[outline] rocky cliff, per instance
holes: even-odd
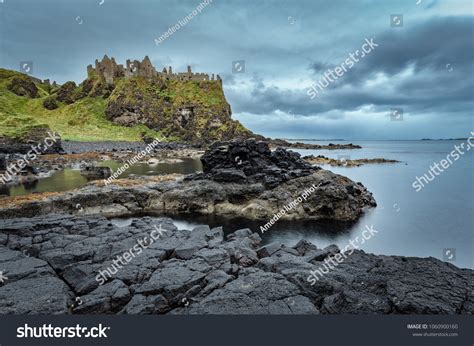
[[[216,140],[258,137],[237,121],[231,118],[231,109],[225,97],[220,78],[201,73],[193,73],[189,66],[187,72],[173,73],[171,67],[160,72],[156,71],[147,57],[142,61],[127,62],[127,66],[117,65],[113,58],[104,57],[103,62],[96,62],[96,68],[88,67],[88,78],[78,85],[72,81],[59,85],[49,83],[18,72],[0,69],[0,136],[17,137],[29,131],[32,126],[39,125],[58,132],[66,140],[117,140],[140,141],[144,135],[172,140],[181,140],[202,143],[210,143]]]
[[[237,121],[231,119],[231,109],[225,98],[222,86],[218,81],[191,81],[165,80],[158,78],[132,77],[117,80],[108,102],[105,114],[108,120],[123,126],[131,126],[141,124],[157,131],[161,131],[166,137],[176,137],[183,140],[209,143],[213,141],[231,138],[247,138],[255,135],[245,128]]]

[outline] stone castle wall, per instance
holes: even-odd
[[[91,64],[87,68],[88,76],[95,74],[103,76],[107,83],[112,84],[114,79],[123,77],[127,78],[141,76],[139,77],[151,78],[158,77],[167,80],[194,81],[217,81],[222,82],[220,76],[212,74],[210,78],[208,74],[202,73],[193,73],[189,65],[186,72],[173,73],[171,65],[168,69],[164,68],[161,73],[157,71],[152,64],[148,56],[146,56],[141,62],[137,60],[131,61],[127,59],[125,67],[121,64],[117,64],[114,58],[109,58],[106,54],[100,62],[96,59],[94,68]]]

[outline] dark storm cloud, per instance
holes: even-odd
[[[334,65],[331,65],[323,62],[315,61],[310,64],[309,69],[313,71],[315,74],[319,74],[324,72],[325,71],[329,68],[334,68]]]
[[[431,70],[435,73],[442,73],[446,71],[446,64],[457,65],[457,70],[465,70],[473,61],[474,53],[472,49],[473,35],[472,31],[473,25],[473,17],[449,17],[432,19],[413,28],[400,32],[392,30],[386,31],[376,37],[375,41],[380,45],[373,54],[368,55],[359,63],[353,73],[348,74],[348,82],[357,81],[362,82],[375,73],[381,72],[392,75],[400,72],[412,64],[414,65],[416,73]]]
[[[263,88],[255,86],[250,97],[243,99],[240,110],[251,108],[255,114],[268,114],[275,110],[296,109],[301,115],[313,115],[334,109],[343,110],[352,110],[365,105],[370,104],[388,109],[393,106],[404,107],[412,111],[432,111],[441,110],[464,114],[469,114],[473,108],[472,93],[474,82],[472,76],[474,56],[472,31],[473,17],[450,17],[433,19],[403,32],[386,31],[376,36],[375,40],[379,45],[371,54],[362,59],[350,70],[318,95],[316,101],[310,100],[306,93],[306,89],[298,90],[283,90],[270,86]],[[310,66],[316,81],[329,67],[333,68],[337,65],[318,62],[312,62]],[[364,84],[369,80],[375,78],[379,74],[385,76],[387,83],[374,90]],[[397,75],[412,68],[412,74],[396,79]]]

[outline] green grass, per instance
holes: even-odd
[[[113,124],[105,118],[105,112],[107,101],[100,97],[95,98],[87,97],[77,101],[71,105],[60,104],[59,109],[49,110],[43,107],[43,102],[48,95],[46,86],[36,82],[40,97],[35,99],[19,96],[9,91],[6,87],[12,77],[23,75],[18,72],[0,69],[0,136],[15,137],[20,137],[32,128],[46,126],[60,134],[63,140],[88,141],[103,141],[108,140],[119,141],[139,141],[143,132],[155,138],[164,138],[161,134],[142,125],[131,127],[125,127]]]
[[[210,81],[203,81],[199,82],[195,81],[182,82],[174,81],[169,81],[169,89],[173,91],[175,96],[174,101],[175,104],[199,103],[205,106],[221,106],[227,104],[221,87],[219,83]]]

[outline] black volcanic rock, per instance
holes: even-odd
[[[309,175],[315,172],[318,168],[313,167],[309,164],[300,158],[300,154],[280,148],[272,152],[267,142],[250,139],[242,141],[217,142],[210,146],[201,159],[203,166],[203,173],[200,177],[216,181],[246,183],[253,183],[262,182],[266,187],[272,188],[291,179]]]
[[[7,169],[7,162],[6,155],[2,154],[0,154],[0,171],[3,171]]]
[[[472,270],[460,268],[433,258],[422,258],[372,255],[357,249],[341,263],[329,270],[312,285],[308,280],[310,273],[321,268],[329,257],[339,253],[339,249],[334,245],[321,250],[309,242],[301,242],[292,248],[279,244],[271,244],[262,248],[260,236],[248,229],[237,230],[225,239],[222,228],[199,226],[190,231],[180,230],[167,218],[152,219],[147,217],[132,220],[131,225],[119,227],[102,217],[77,217],[61,214],[50,214],[33,218],[0,219],[0,261],[2,272],[8,279],[0,283],[0,314],[216,314],[474,314]],[[150,231],[159,227],[162,231],[155,242],[146,242],[147,248],[111,273],[113,261],[150,235]]]

